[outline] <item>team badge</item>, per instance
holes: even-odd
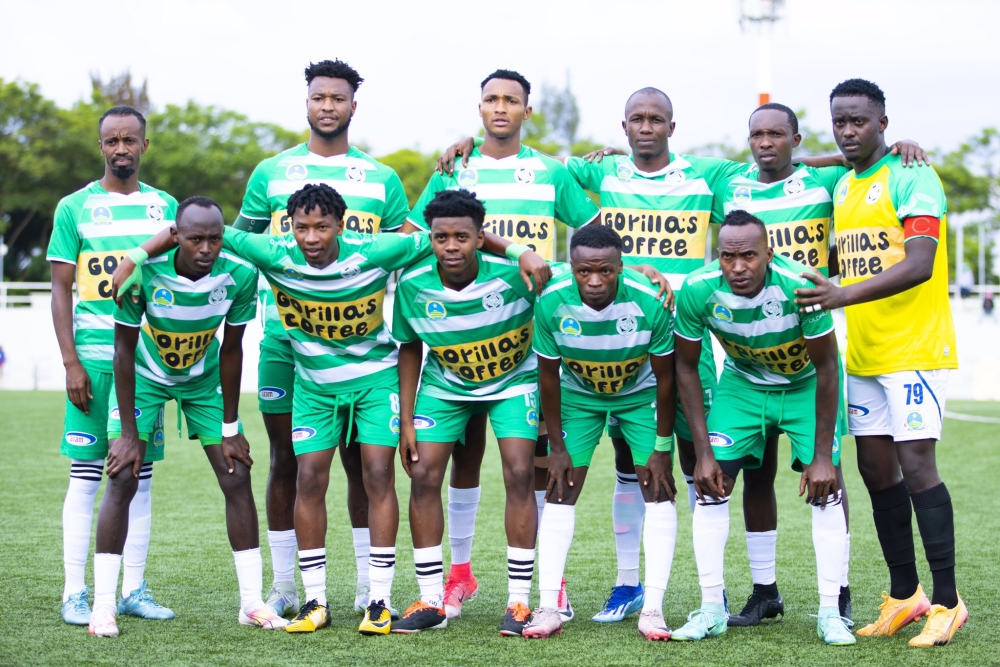
[[[624,162],[619,162],[616,167],[616,175],[619,180],[629,180],[634,176],[634,172],[630,166]]]
[[[155,449],[160,449],[164,446],[165,442],[165,438],[162,429],[159,429],[154,432],[153,437],[153,445]]]
[[[514,178],[518,184],[527,185],[533,183],[535,179],[535,174],[532,169],[525,167],[521,167],[515,171]]]
[[[637,322],[634,316],[628,315],[619,318],[616,323],[616,329],[620,335],[627,336],[633,335],[637,330]]]
[[[849,190],[848,184],[844,182],[844,184],[840,189],[838,194],[837,205],[842,205],[845,200]]]
[[[302,426],[293,428],[292,433],[292,441],[300,441],[309,439],[316,435],[316,429],[309,427]]]
[[[503,296],[498,292],[493,291],[483,297],[482,301],[482,305],[485,310],[491,312],[499,310],[504,304]]]
[[[149,204],[146,209],[146,214],[147,218],[153,221],[163,221],[163,212],[162,208],[158,205],[154,204]]]
[[[560,322],[560,332],[566,336],[576,337],[581,335],[582,329],[578,320],[570,316],[564,316]]]
[[[848,404],[848,414],[851,416],[861,417],[862,416],[867,416],[870,412],[870,410],[861,405]]]
[[[783,314],[783,308],[779,300],[773,298],[765,301],[762,306],[762,313],[769,319],[779,319]]]
[[[303,278],[303,274],[295,268],[290,266],[283,269],[283,275],[293,280],[300,280]]]
[[[866,196],[866,200],[868,204],[872,205],[876,203],[880,197],[882,192],[882,184],[878,182],[874,182],[869,189]]]
[[[216,305],[226,300],[227,296],[227,291],[225,287],[221,286],[216,288],[209,294],[208,301],[210,305]]]
[[[920,412],[915,411],[907,414],[905,421],[906,428],[909,430],[921,430],[924,428],[924,424],[922,416]]]
[[[735,203],[742,204],[749,203],[752,199],[752,191],[748,186],[742,185],[735,188],[733,194],[733,199]]]
[[[401,430],[401,422],[400,418],[398,414],[394,414],[390,419],[389,424],[390,431],[394,434],[399,434]]]
[[[536,427],[538,426],[538,415],[536,409],[529,409],[527,412],[526,419],[529,426]]]
[[[785,195],[792,196],[803,192],[805,188],[803,181],[799,178],[792,178],[786,181],[783,187]]]
[[[364,169],[356,165],[352,165],[346,169],[346,176],[347,180],[355,182],[363,182],[366,177],[366,173]]]
[[[466,188],[470,188],[476,185],[478,181],[478,174],[476,170],[471,168],[467,168],[460,171],[458,175],[457,181],[460,187]]]
[[[428,429],[436,426],[436,421],[429,417],[421,415],[414,415],[413,420],[414,429]]]
[[[97,441],[97,437],[91,434],[83,432],[77,432],[73,431],[66,434],[65,439],[68,444],[76,446],[85,446],[95,444]]]
[[[447,312],[443,303],[437,300],[427,301],[425,310],[427,317],[433,319],[442,319],[447,316]]]
[[[341,274],[343,278],[352,278],[360,274],[361,271],[359,266],[356,264],[349,264],[342,269]]]
[[[676,169],[667,172],[664,178],[664,182],[669,183],[678,183],[682,182],[686,179],[686,175],[683,170]]]
[[[261,387],[258,393],[260,399],[268,401],[277,400],[284,397],[286,395],[286,391],[279,387],[265,386],[266,387]]]
[[[159,307],[168,308],[172,307],[174,300],[174,296],[171,290],[162,286],[155,289],[153,293],[153,305]]]
[[[726,434],[718,432],[709,432],[709,441],[711,446],[716,447],[730,447],[734,444],[734,440]]]
[[[293,181],[300,180],[304,180],[308,174],[308,170],[307,165],[296,163],[288,166],[286,170],[286,178]]]
[[[110,209],[104,206],[100,206],[93,209],[92,214],[92,220],[97,224],[110,223],[112,220],[112,214]]]
[[[720,303],[716,303],[713,308],[712,314],[715,319],[725,322],[732,322],[733,320],[731,311]]]

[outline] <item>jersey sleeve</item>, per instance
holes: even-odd
[[[818,311],[820,312],[806,314],[805,316],[800,315],[800,324],[802,331],[803,337],[807,339],[817,338],[827,334],[834,330],[834,323],[832,315],[829,311]]]
[[[568,158],[565,164],[567,170],[580,186],[587,190],[594,192],[599,192],[604,177],[605,171],[603,163],[613,159],[607,155],[601,163],[591,163],[584,159],[579,157],[572,157]]]
[[[54,217],[54,224],[47,251],[46,260],[77,264],[81,243],[77,225],[81,209],[65,199],[58,203]]]
[[[407,316],[409,308],[414,296],[402,281],[397,286],[393,307],[392,329],[391,330],[392,336],[397,342],[405,344],[417,341],[419,338],[410,324]]]
[[[552,333],[549,326],[551,318],[546,315],[543,311],[542,304],[542,298],[538,298],[535,307],[535,323],[532,341],[533,350],[540,356],[550,359],[558,359],[562,356],[556,344]]]
[[[116,324],[121,324],[132,327],[140,327],[143,315],[145,313],[146,301],[143,292],[146,289],[144,284],[140,289],[137,295],[138,303],[133,303],[133,300],[127,296],[122,300],[122,308],[115,308],[114,320]]]
[[[257,271],[248,270],[237,273],[239,279],[238,290],[226,318],[227,323],[234,325],[240,325],[248,323],[256,317],[257,307]]]
[[[675,329],[676,334],[686,339],[694,341],[702,339],[705,329],[705,325],[701,315],[702,304],[697,294],[698,290],[686,281],[677,298]]]
[[[840,179],[850,170],[842,166],[829,166],[816,169],[813,172],[823,188],[827,190],[832,198],[835,194]]]
[[[275,250],[278,246],[272,244],[272,236],[255,234],[225,226],[223,237],[223,249],[236,254],[260,268],[266,268],[270,267],[275,257]]]
[[[429,203],[439,191],[446,189],[446,184],[443,177],[439,172],[435,172],[431,177],[427,185],[415,204],[413,208],[406,217],[408,221],[420,230],[429,231],[430,228],[424,217],[424,210]]]
[[[555,218],[573,228],[579,228],[591,222],[600,212],[599,208],[570,173],[567,168],[557,161],[552,161],[556,164],[549,166],[553,171],[553,184],[555,188]]]
[[[715,224],[721,224],[725,218],[725,204],[729,195],[730,185],[736,175],[731,175],[727,177],[719,180],[715,187],[711,188],[713,193],[712,211],[711,212],[710,223]]]
[[[926,216],[940,219],[945,215],[947,207],[944,192],[938,176],[932,167],[922,167],[904,168],[900,166],[893,168],[892,175],[894,181],[892,189],[892,200],[897,212],[897,217],[901,221],[911,217]]]
[[[385,185],[385,207],[381,220],[380,229],[387,231],[397,230],[404,224],[410,212],[407,196],[401,180],[395,171],[385,166],[388,173]]]
[[[670,355],[674,350],[674,339],[673,334],[674,318],[669,309],[663,307],[663,300],[657,300],[652,307],[654,311],[652,315],[652,326],[649,353],[658,356]]]
[[[265,162],[261,162],[253,171],[247,185],[240,211],[240,215],[251,220],[269,220],[271,216],[271,211],[267,196],[268,178],[268,169]]]
[[[730,179],[738,175],[748,164],[720,158],[702,157],[684,157],[695,167],[713,192],[720,188]]]
[[[371,240],[369,260],[376,265],[387,271],[393,271],[405,268],[429,256],[432,252],[429,234],[423,231],[411,234],[395,235],[375,235]]]

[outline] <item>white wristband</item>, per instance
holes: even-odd
[[[239,431],[239,423],[238,421],[229,423],[222,422],[222,437],[232,437],[238,435]]]

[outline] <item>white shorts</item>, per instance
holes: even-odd
[[[891,435],[895,441],[906,441],[928,439],[940,440],[949,369],[927,371],[904,371],[883,375],[867,377],[848,375],[847,383],[849,424],[850,434],[857,436]]]

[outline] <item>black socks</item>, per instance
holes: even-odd
[[[911,496],[912,502],[925,551],[926,557],[933,577],[933,592],[932,603],[954,608],[958,602],[955,580],[955,546],[953,508],[949,492],[943,483],[925,491]]]
[[[890,596],[897,599],[907,599],[915,593],[919,583],[915,562],[915,555],[911,521],[912,517],[911,499],[904,481],[887,489],[871,494],[873,517],[884,558],[890,572]]]

